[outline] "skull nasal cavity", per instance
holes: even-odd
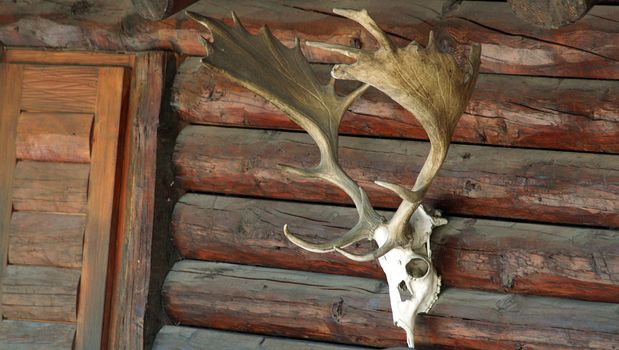
[[[427,274],[429,267],[429,263],[425,259],[419,258],[413,258],[407,263],[405,267],[408,275],[414,278],[419,278],[423,277]]]

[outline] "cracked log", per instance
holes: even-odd
[[[247,266],[185,260],[175,264],[164,285],[165,308],[172,320],[179,324],[262,334],[313,339],[375,347],[402,346],[405,342],[405,334],[393,325],[389,303],[387,283],[381,281],[356,277],[340,276]],[[516,348],[543,349],[554,347],[566,350],[587,349],[611,349],[619,343],[619,304],[578,301],[569,299],[501,294],[459,289],[445,289],[429,314],[420,314],[417,318],[415,334],[417,345],[456,346],[461,349],[512,349]]]
[[[611,81],[545,78],[481,74],[469,106],[459,123],[453,138],[454,142],[581,151],[619,153],[619,84]],[[301,129],[279,110],[259,96],[201,65],[198,58],[190,58],[183,63],[175,79],[172,104],[179,113],[182,119],[190,123],[239,126],[275,129]],[[342,134],[422,139],[428,138],[415,118],[398,104],[374,89],[370,89],[351,106],[343,119],[340,131]],[[330,67],[323,65],[313,65],[319,76],[328,79]],[[338,85],[343,93],[352,89],[356,84],[342,80]]]
[[[613,227],[619,227],[619,157],[615,155],[594,154],[462,145],[452,145],[446,161],[426,196],[426,203],[454,215],[474,215],[528,220],[532,221]],[[188,126],[178,136],[175,154],[175,163],[179,180],[187,190],[287,199],[336,203],[349,203],[349,199],[343,192],[324,182],[285,174],[277,165],[284,164],[304,168],[318,164],[318,151],[307,134],[298,133],[201,126]],[[380,208],[394,208],[402,201],[390,192],[374,184],[374,179],[410,186],[428,154],[429,146],[427,142],[347,137],[341,137],[339,151],[342,167],[366,189],[374,206]]]
[[[368,2],[357,6],[367,8],[380,25],[400,45],[412,39],[425,44],[430,30],[436,30],[441,46],[448,48],[460,43],[478,42],[482,44],[482,71],[492,73],[619,79],[619,42],[616,27],[619,20],[619,6],[596,6],[580,20],[571,26],[553,31],[544,31],[523,22],[514,16],[507,3],[495,2],[465,2],[443,12],[441,0],[416,0],[396,2]],[[203,32],[199,25],[181,13],[161,21],[149,21],[134,13],[130,0],[117,2],[79,1],[73,4],[44,1],[35,9],[20,2],[3,4],[0,10],[0,42],[8,46],[28,46],[98,50],[125,51],[165,49],[189,55],[201,56],[206,53],[198,40],[198,34]],[[256,32],[262,24],[268,24],[278,38],[291,45],[296,34],[303,40],[324,41],[375,49],[376,43],[358,25],[331,13],[332,7],[351,7],[347,1],[322,2],[262,0],[258,7],[253,0],[240,0],[232,2],[223,0],[203,0],[188,8],[195,12],[231,21],[230,10],[235,10],[250,32]],[[311,61],[335,63],[343,60],[342,56],[304,47],[304,51]],[[448,32],[455,40],[441,40]]]
[[[555,29],[575,22],[584,16],[599,0],[553,0],[549,1],[527,0],[508,0],[509,5],[519,19],[541,28],[550,29]]]
[[[619,231],[589,229],[450,217],[448,225],[436,229],[432,237],[433,257],[446,286],[551,296],[557,296],[595,301],[619,302]],[[320,242],[335,239],[356,223],[357,214],[353,208],[196,194],[186,194],[176,205],[172,222],[174,243],[182,256],[186,258],[318,272],[384,279],[384,274],[376,262],[362,263],[351,261],[338,254],[316,254],[299,249],[284,238],[281,227],[287,223],[307,240]],[[392,212],[381,212],[388,218]],[[366,249],[370,246],[365,242],[361,246]]]

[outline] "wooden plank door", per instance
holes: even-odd
[[[0,348],[74,349],[97,349],[101,347],[106,301],[106,285],[110,240],[115,224],[115,201],[119,142],[121,131],[124,93],[126,89],[126,69],[121,67],[63,66],[1,63],[0,68],[0,253],[1,296]]]

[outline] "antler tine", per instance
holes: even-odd
[[[332,183],[344,190],[352,199],[357,209],[359,216],[358,222],[348,233],[333,241],[319,244],[311,243],[297,237],[285,225],[284,234],[291,242],[305,249],[315,252],[325,252],[332,251],[337,247],[344,247],[364,238],[371,238],[372,232],[385,220],[370,206],[366,192],[346,174],[338,163],[337,153],[339,124],[344,113],[353,101],[367,89],[369,85],[364,84],[346,96],[340,96],[335,93],[333,82],[326,85],[319,83],[303,55],[297,42],[294,49],[287,48],[276,39],[266,27],[255,36],[248,33],[235,15],[233,15],[234,27],[229,27],[220,21],[193,13],[187,14],[209,29],[213,37],[212,43],[204,42],[209,49],[207,55],[202,62],[209,67],[218,71],[227,77],[266,99],[280,109],[307,132],[317,145],[320,152],[320,163],[313,169],[300,169],[289,166],[281,166],[285,171],[298,175],[323,179]],[[354,56],[359,53],[351,49],[349,53]]]
[[[392,52],[394,48],[393,44],[390,40],[385,33],[369,15],[366,9],[359,10],[347,9],[333,9],[334,13],[350,19],[358,23],[364,27],[378,42],[381,47]]]

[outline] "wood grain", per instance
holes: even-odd
[[[482,46],[482,71],[492,73],[619,79],[619,47],[616,30],[617,6],[596,6],[585,16],[573,25],[551,31],[536,28],[518,19],[505,2],[464,2],[458,6],[442,8],[443,0],[419,0],[402,2],[350,1],[320,2],[263,0],[259,7],[251,0],[209,0],[196,3],[188,9],[198,13],[226,19],[231,24],[230,11],[235,10],[250,32],[256,32],[262,24],[268,24],[278,38],[291,45],[296,35],[302,40],[325,41],[375,49],[375,43],[365,31],[350,21],[333,15],[330,10],[335,7],[367,8],[379,25],[401,44],[411,39],[425,44],[430,30],[452,35],[455,40],[443,42],[448,47],[460,43],[480,42]],[[96,3],[100,10],[87,12],[77,16],[66,15],[72,11],[69,3],[48,4],[40,9],[27,8],[19,4],[7,4],[0,13],[0,41],[9,46],[29,46],[114,51],[171,50],[187,55],[201,56],[205,53],[197,34],[199,26],[181,14],[159,21],[144,20],[135,13],[128,0],[111,8],[102,3]],[[307,50],[304,45],[305,54],[313,61],[336,63],[344,59],[340,56],[317,50]]]
[[[16,155],[15,142],[18,119],[20,109],[21,89],[14,86],[20,86],[23,76],[23,67],[17,65],[5,64],[0,64],[0,107],[0,150],[0,277],[4,274],[7,261],[10,224],[13,207],[12,201],[14,182],[14,175],[16,163]],[[4,49],[0,44],[0,51]]]
[[[18,121],[16,145],[17,159],[58,162],[73,162],[86,163],[90,161],[90,139],[93,116],[81,114],[53,113],[36,113],[22,112]]]
[[[609,81],[509,76],[482,74],[479,78],[470,103],[460,121],[453,137],[454,142],[566,150],[619,153],[619,84]],[[239,126],[258,128],[301,130],[298,126],[289,120],[283,113],[259,96],[201,65],[199,58],[188,58],[181,66],[175,79],[172,104],[186,122],[201,124]],[[428,139],[425,133],[415,118],[398,104],[374,89],[370,89],[353,104],[343,118],[339,131],[344,134],[365,136]],[[313,65],[317,75],[325,80],[329,77],[330,66]],[[342,94],[351,91],[356,84],[341,80],[338,85]]]
[[[116,229],[113,225],[115,188],[122,105],[125,86],[125,68],[101,67],[98,71],[98,84],[97,88],[91,166],[91,173],[88,190],[87,218],[84,242],[81,289],[80,289],[75,349],[100,349],[102,340],[106,291],[106,283],[108,276],[110,237]]]
[[[545,222],[612,227],[619,227],[619,159],[616,155],[583,154],[461,145],[453,145],[446,161],[425,198],[426,203],[454,215],[459,214],[509,218]],[[177,140],[175,163],[179,180],[187,190],[276,198],[337,203],[348,203],[350,199],[337,189],[323,182],[285,174],[277,167],[279,163],[305,168],[317,164],[318,152],[310,138],[306,134],[216,127],[188,126],[182,131]],[[428,143],[412,141],[341,137],[339,150],[340,160],[344,169],[365,188],[374,207],[392,208],[400,204],[400,199],[374,184],[374,179],[410,186],[428,153]]]
[[[619,231],[589,229],[559,226],[530,224],[502,221],[450,217],[448,225],[436,229],[432,236],[433,259],[446,286],[551,296],[557,296],[595,301],[619,302]],[[282,231],[283,224],[287,224],[307,240],[319,242],[335,239],[356,223],[357,214],[354,208],[197,194],[186,194],[176,205],[172,222],[172,231],[175,245],[183,257],[187,258],[345,275],[385,279],[383,271],[376,262],[360,263],[349,260],[338,254],[316,254],[299,249],[284,238]],[[372,246],[363,242],[349,250],[359,252],[366,251]],[[390,217],[393,213],[382,211],[383,216]]]
[[[5,51],[0,57],[0,61],[7,62],[12,62],[40,64],[77,65],[91,65],[98,66],[102,65],[115,66],[126,66],[131,67],[134,63],[134,55],[124,53],[120,53],[87,51],[83,50],[79,51],[68,51],[61,48],[56,49],[26,48],[12,48]]]
[[[3,318],[8,319],[68,322],[76,322],[76,317],[77,298],[80,275],[80,270],[40,266],[9,265],[2,279],[2,300]]]
[[[97,84],[97,69],[93,67],[26,65],[24,71],[22,103],[22,109],[31,112],[58,112],[91,113],[95,111]]]
[[[51,323],[47,323],[27,321],[2,320],[0,323],[0,348],[9,349],[50,350],[67,350],[72,349],[73,341],[75,333],[75,324]]]
[[[123,156],[125,173],[123,186],[124,192],[123,204],[124,212],[119,219],[120,225],[115,243],[117,254],[115,258],[114,286],[111,299],[110,332],[108,339],[108,347],[112,349],[140,350],[144,347],[144,321],[149,289],[151,252],[154,216],[158,133],[160,109],[162,102],[166,72],[168,61],[172,59],[171,55],[158,52],[136,54],[133,72],[129,110],[128,133]]]
[[[379,347],[402,346],[406,336],[392,324],[386,283],[376,280],[274,269],[184,260],[176,264],[168,276],[164,290],[167,312],[175,322],[187,325],[291,337],[309,337],[319,340]],[[428,315],[421,314],[416,321],[416,344],[421,345],[441,345],[484,350],[516,348],[542,349],[554,347],[562,349],[610,349],[619,342],[619,305],[555,298],[501,294],[459,289],[445,289]]]
[[[89,164],[40,162],[32,161],[19,161],[16,166],[13,193],[13,209],[20,211],[41,211],[71,213],[86,213],[86,201],[88,192],[89,172]]]
[[[8,261],[11,264],[34,265],[79,268],[82,264],[82,253],[85,224],[86,219],[85,215],[74,215],[34,212],[14,212],[11,221]]]
[[[354,347],[343,345],[322,343],[305,340],[297,340],[265,336],[222,331],[216,330],[174,326],[164,326],[158,333],[153,349],[156,350],[170,350],[174,349],[193,350],[201,350],[207,348],[222,350],[254,350],[258,349],[269,350],[355,350],[369,349],[364,347]]]

